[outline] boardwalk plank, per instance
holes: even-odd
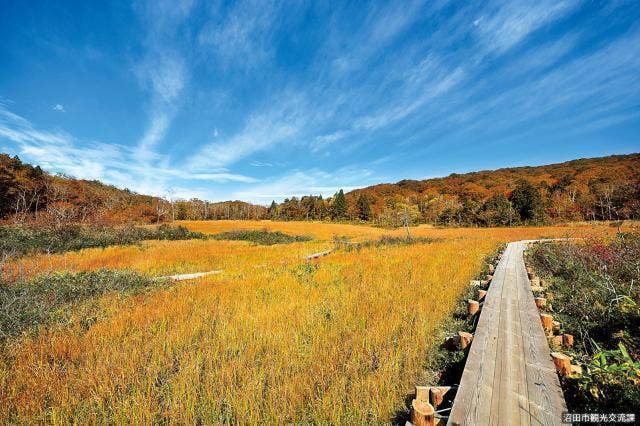
[[[478,425],[497,424],[514,425],[545,424],[561,424],[561,413],[567,410],[557,376],[551,360],[549,348],[541,325],[523,260],[523,252],[527,242],[509,243],[494,274],[494,278],[487,293],[474,338],[449,420],[452,425]]]

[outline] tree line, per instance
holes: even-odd
[[[171,200],[160,197],[138,194],[127,189],[121,189],[93,180],[82,180],[60,175],[52,175],[45,172],[39,167],[24,163],[16,156],[0,154],[0,220],[16,223],[23,223],[49,225],[58,225],[66,223],[94,223],[98,224],[139,223],[160,223],[183,219],[204,219],[208,220],[229,219],[262,219],[265,215],[266,207],[238,201],[228,202],[209,202],[195,199],[191,200]]]
[[[320,196],[291,197],[278,204],[273,202],[267,212],[267,218],[282,220],[338,220],[371,222],[381,226],[401,226],[407,221],[413,224],[426,223],[447,226],[508,226],[572,221],[640,219],[640,154],[631,154],[573,161],[545,166],[512,168],[463,174],[453,174],[447,177],[420,181],[406,180],[393,184],[382,184],[345,193],[339,191],[332,197],[324,199]]]
[[[238,220],[247,219],[345,221],[356,221],[394,227],[409,224],[429,223],[446,226],[507,226],[568,221],[640,219],[640,155],[636,154],[574,161],[547,166],[514,168],[463,174],[453,174],[447,177],[420,181],[406,180],[393,184],[381,184],[345,193],[341,188],[332,196],[311,195],[288,198],[278,204],[275,200],[267,207],[240,201],[210,202],[198,199],[174,200],[139,194],[94,181],[81,180],[47,174],[39,167],[24,163],[17,157],[0,154],[0,219],[16,222],[55,223],[75,222],[124,223],[128,222],[157,223],[176,220]]]

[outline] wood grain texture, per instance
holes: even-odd
[[[534,299],[522,254],[529,241],[509,243],[495,271],[494,276],[485,298],[478,324],[448,423],[452,425],[561,425],[561,414],[566,411],[566,406]]]

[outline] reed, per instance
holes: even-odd
[[[244,222],[241,229],[268,229],[294,235],[313,235],[316,240],[282,245],[258,246],[245,242],[213,240],[150,242],[140,247],[113,247],[22,259],[12,267],[31,275],[39,267],[54,270],[91,270],[105,267],[126,268],[149,274],[160,274],[221,269],[223,273],[138,295],[111,293],[99,297],[102,314],[87,330],[73,314],[65,324],[54,324],[37,334],[15,339],[1,348],[0,381],[0,423],[208,423],[302,423],[361,424],[389,422],[397,412],[406,412],[405,397],[420,380],[438,326],[453,312],[455,302],[482,267],[484,257],[504,241],[565,233],[572,228],[525,228],[488,230],[415,228],[411,234],[431,239],[425,244],[363,246],[360,250],[339,250],[312,262],[304,261],[304,255],[333,247],[332,235],[345,235],[362,242],[390,234],[388,230],[360,226],[305,223]],[[187,228],[211,234],[238,228],[238,222],[184,222]],[[604,228],[583,228],[590,232],[607,232]]]

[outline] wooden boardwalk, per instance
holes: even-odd
[[[448,423],[452,425],[560,425],[563,412],[567,411],[565,402],[540,319],[524,264],[523,253],[528,241],[509,243],[496,269],[484,301],[461,381],[451,412]]]

